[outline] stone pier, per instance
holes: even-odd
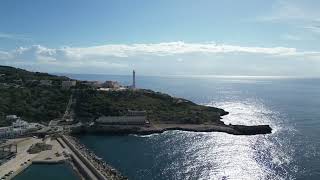
[[[98,180],[117,179],[115,180],[122,179],[128,179],[124,177],[120,175],[121,174],[109,166],[96,162],[96,159],[94,159],[94,155],[90,154],[90,155],[81,149],[80,145],[75,142],[73,138],[62,134],[61,138],[57,139],[61,146],[65,148],[69,153],[75,165],[83,176],[87,179]]]

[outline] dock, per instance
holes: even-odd
[[[88,163],[77,150],[68,140],[67,138],[63,137],[57,139],[67,151],[72,159],[72,160],[74,164],[81,174],[83,176],[87,179],[98,180],[99,178],[96,171],[87,167],[86,162]]]

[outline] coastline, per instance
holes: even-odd
[[[236,125],[214,124],[172,124],[158,123],[156,124],[152,124],[143,126],[135,125],[102,125],[102,124],[91,126],[83,126],[79,128],[71,130],[73,134],[91,133],[96,134],[109,134],[124,135],[133,134],[142,135],[157,134],[172,130],[177,130],[195,132],[223,132],[234,135],[249,135],[268,134],[272,133],[272,128],[268,125],[258,125],[254,126]]]

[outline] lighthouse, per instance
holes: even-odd
[[[133,78],[132,76],[133,80],[132,85],[132,89],[135,89],[136,88],[135,79],[135,70],[133,70]]]

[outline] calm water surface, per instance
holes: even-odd
[[[223,118],[225,123],[252,125],[257,124],[269,124],[273,129],[273,133],[269,135],[243,136],[236,136],[218,132],[206,133],[197,133],[177,131],[170,131],[159,135],[139,136],[95,136],[89,135],[81,136],[80,140],[108,162],[130,178],[147,180],[154,179],[320,179],[320,79],[261,78],[253,77],[220,77],[192,78],[138,77],[137,82],[138,86],[168,93],[172,95],[189,99],[200,104],[219,107],[231,112]],[[103,80],[110,79],[117,80],[125,84],[129,84],[131,79],[129,76],[76,75],[75,75],[68,75],[74,78],[93,80]]]
[[[70,166],[66,164],[44,165],[36,164],[38,165],[32,165],[25,170],[25,171],[14,178],[14,180],[63,180],[78,180],[78,176],[75,174]]]

